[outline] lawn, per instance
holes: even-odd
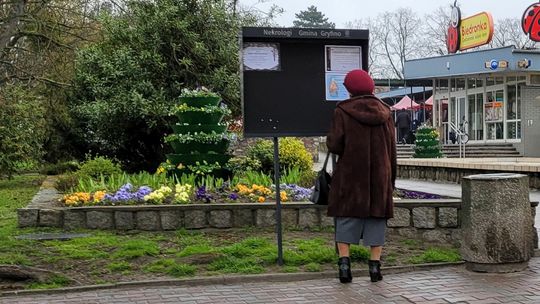
[[[333,242],[333,232],[329,230],[314,231],[288,230],[284,232],[284,267],[277,266],[277,249],[274,231],[253,228],[220,230],[159,232],[155,233],[121,233],[101,231],[79,231],[89,233],[89,237],[74,239],[67,241],[40,241],[18,240],[14,237],[21,234],[60,231],[52,229],[17,229],[16,224],[16,209],[27,205],[39,187],[42,177],[37,175],[23,175],[8,181],[0,181],[0,264],[24,265],[48,270],[56,273],[44,282],[25,282],[14,286],[13,282],[0,281],[0,289],[27,288],[51,288],[80,285],[109,283],[123,281],[144,280],[225,274],[252,274],[276,272],[316,272],[335,269],[336,257]],[[457,251],[449,246],[426,244],[419,241],[390,236],[383,257],[384,266],[417,263],[453,261],[461,260]],[[356,268],[364,268],[369,255],[366,247],[354,246],[351,254]]]

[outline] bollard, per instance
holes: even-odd
[[[524,270],[528,266],[528,262],[531,256],[533,239],[532,227],[533,223],[529,198],[529,189],[528,176],[520,174],[508,173],[483,174],[464,177],[462,181],[462,238],[461,253],[466,263],[467,269],[480,272],[512,272]]]

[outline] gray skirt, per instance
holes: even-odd
[[[363,242],[363,246],[382,246],[385,242],[385,235],[387,219],[381,218],[362,218],[340,217],[335,218],[335,239],[337,243],[359,244],[361,239]]]

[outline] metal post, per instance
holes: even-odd
[[[279,159],[279,144],[278,137],[274,137],[274,171],[275,175],[274,182],[275,180],[276,202],[276,228],[278,251],[278,265],[282,266],[284,264],[283,259],[282,236],[282,223],[281,210],[280,187],[280,182]]]

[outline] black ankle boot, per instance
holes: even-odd
[[[350,259],[349,257],[340,257],[338,261],[339,277],[340,282],[343,283],[350,283],[352,280],[351,266]]]
[[[374,260],[369,260],[368,264],[369,266],[369,271],[371,282],[375,282],[379,281],[383,279],[380,268],[381,266],[380,261]]]

